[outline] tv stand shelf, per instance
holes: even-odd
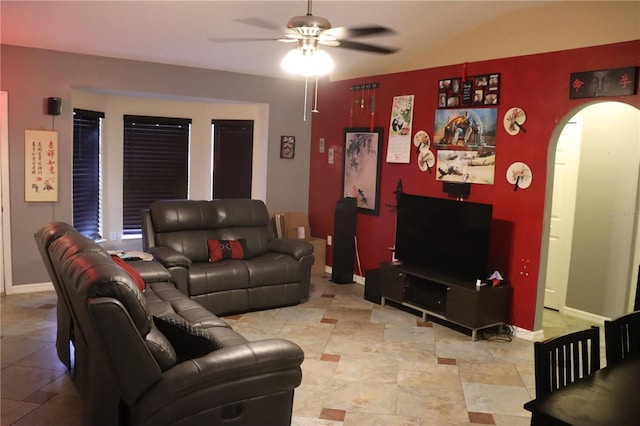
[[[471,330],[472,340],[477,340],[477,331],[489,327],[506,323],[509,318],[509,310],[511,299],[511,287],[507,285],[493,287],[488,285],[476,288],[475,283],[431,272],[422,268],[395,263],[382,263],[380,281],[381,302],[384,307],[386,299],[392,300],[403,305],[421,312],[423,321],[430,315]]]

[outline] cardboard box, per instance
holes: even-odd
[[[273,225],[276,235],[280,238],[302,239],[307,241],[313,245],[315,260],[311,272],[313,274],[324,274],[326,265],[326,240],[318,238],[312,237],[307,214],[302,212],[288,212],[286,213],[277,213],[272,215]]]
[[[311,232],[307,214],[300,212],[284,213],[284,235],[286,238],[290,238],[307,240],[311,240]]]
[[[311,270],[311,274],[322,274],[325,272],[326,262],[326,240],[324,239],[312,237],[309,241],[314,247],[314,253],[315,260]]]
[[[272,227],[275,234],[277,238],[283,238],[284,236],[284,214],[281,213],[271,214]]]
[[[309,240],[311,239],[311,232],[307,214],[302,212],[291,212],[287,213],[277,213],[273,215],[273,224],[276,235],[280,238],[287,238]]]

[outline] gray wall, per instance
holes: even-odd
[[[9,133],[12,273],[13,286],[49,281],[33,239],[33,230],[52,220],[71,221],[72,109],[87,105],[73,105],[73,92],[77,100],[81,92],[94,92],[209,104],[211,111],[231,111],[229,116],[210,118],[246,118],[232,116],[240,104],[251,104],[264,132],[258,139],[258,152],[266,152],[266,183],[263,197],[270,211],[308,211],[310,121],[302,121],[304,82],[246,75],[217,71],[65,53],[3,45],[0,52],[1,90],[8,92]],[[57,203],[24,203],[24,133],[25,129],[55,129],[59,136],[59,156],[60,184]],[[293,160],[279,159],[280,135],[296,135],[296,154]],[[63,115],[54,118],[46,115],[45,100],[49,97],[60,97],[63,101]],[[192,170],[191,181],[202,179],[210,180],[210,169]],[[114,188],[121,187],[121,179],[112,174],[105,177],[104,185]],[[112,161],[121,162],[111,156],[102,168],[113,167]],[[203,199],[204,188],[195,197]],[[182,117],[181,111],[175,111],[175,116]]]
[[[632,259],[638,213],[637,200],[640,157],[640,115],[635,108],[621,103],[607,102],[589,106],[576,115],[583,117],[583,125],[572,249],[566,306],[582,311],[610,318],[619,316],[626,312],[626,297],[633,271],[637,266],[628,267],[629,263],[635,264]]]

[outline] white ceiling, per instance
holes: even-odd
[[[239,20],[255,19],[270,23],[275,27],[284,29],[289,17],[307,14],[307,0],[271,1],[14,1],[2,0],[0,4],[1,24],[1,43],[6,44],[104,56],[278,77],[289,77],[279,68],[280,59],[293,45],[274,41],[212,42],[209,38],[238,37],[278,38],[284,31],[250,25]],[[363,42],[402,49],[395,54],[381,55],[331,47],[326,48],[337,64],[331,79],[382,74],[410,69],[416,58],[431,50],[508,14],[549,3],[537,1],[345,1],[315,0],[312,14],[328,18],[333,27],[352,27],[379,24],[395,30],[395,34],[354,39]],[[470,40],[469,49],[482,49]],[[528,46],[522,46],[524,55]]]

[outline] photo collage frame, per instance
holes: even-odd
[[[438,108],[454,108],[474,106],[477,107],[499,105],[500,83],[500,73],[492,73],[466,77],[458,77],[439,80],[438,85]]]

